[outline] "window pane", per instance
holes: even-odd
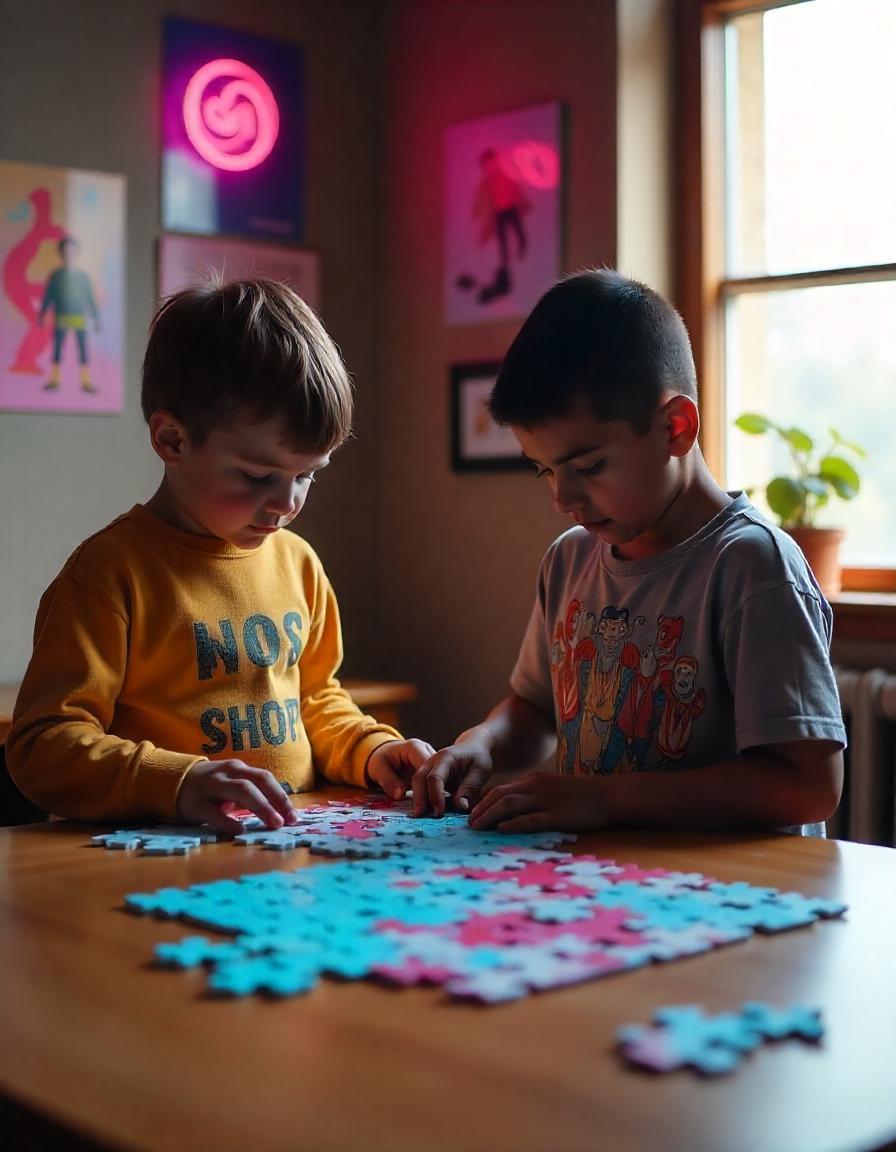
[[[801,427],[824,449],[830,442],[829,427],[866,448],[867,460],[855,462],[863,480],[860,495],[848,504],[835,497],[819,514],[818,525],[843,527],[848,531],[843,553],[850,563],[896,565],[896,403],[896,281],[737,295],[729,302],[726,317],[727,393],[727,484],[731,487],[763,486],[773,476],[791,469],[787,449],[769,436],[750,436],[730,424],[744,410],[764,413],[780,425]],[[752,497],[765,512],[761,490]]]
[[[896,2],[892,0],[807,0],[787,7],[733,18],[726,27],[727,276],[896,262],[896,115],[896,68],[892,67],[896,37]]]

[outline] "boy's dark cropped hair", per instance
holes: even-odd
[[[142,410],[147,422],[154,411],[167,409],[184,425],[193,444],[200,446],[212,430],[230,428],[236,418],[258,423],[281,416],[289,443],[297,452],[318,453],[333,449],[350,437],[353,411],[352,387],[340,354],[315,313],[287,284],[255,277],[228,281],[213,280],[203,286],[184,289],[164,301],[153,318],[142,370]]]
[[[657,292],[610,269],[592,269],[572,275],[558,282],[541,298],[512,343],[504,359],[490,399],[489,410],[498,424],[530,428],[551,419],[567,415],[580,397],[588,401],[595,418],[602,421],[625,420],[640,434],[646,433],[663,389],[697,398],[695,366],[686,327],[676,310]]]

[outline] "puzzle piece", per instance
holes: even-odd
[[[222,838],[211,825],[192,826],[172,824],[145,828],[125,829],[104,833],[91,837],[92,846],[115,850],[140,850],[147,855],[183,855],[205,843],[215,842]],[[237,815],[245,829],[263,828],[263,822],[249,813]]]
[[[91,842],[93,846],[101,846],[111,850],[127,850],[142,849],[146,854],[161,855],[185,854],[203,843],[214,842],[217,838],[217,833],[209,826],[194,827],[178,825],[163,825],[155,827],[116,831],[93,836]]]
[[[721,1075],[734,1071],[745,1055],[753,1051],[764,1041],[795,1037],[816,1043],[823,1034],[820,1010],[796,1005],[781,1011],[761,1002],[749,1002],[742,1005],[738,1013],[707,1014],[697,1005],[675,1006],[658,1009],[654,1014],[652,1026],[628,1025],[617,1031],[617,1040],[624,1058],[632,1064],[658,1072],[667,1072],[687,1066],[706,1075]]]

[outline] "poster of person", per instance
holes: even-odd
[[[444,135],[444,292],[446,324],[459,325],[525,315],[560,274],[561,264],[561,105],[550,103],[449,126]]]
[[[185,287],[198,285],[208,281],[211,276],[220,276],[227,280],[249,276],[261,276],[288,283],[310,307],[319,310],[320,287],[319,255],[306,249],[223,238],[171,234],[162,236],[159,243],[159,297],[163,298]]]
[[[100,413],[118,413],[123,406],[125,218],[125,178],[119,175],[5,161],[0,161],[0,409],[8,411]]]

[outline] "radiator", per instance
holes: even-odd
[[[846,779],[840,809],[828,826],[830,834],[855,841],[896,846],[896,807],[894,803],[894,782],[896,778],[896,675],[879,669],[864,671],[835,668],[842,709],[849,736],[849,744],[846,755]]]

